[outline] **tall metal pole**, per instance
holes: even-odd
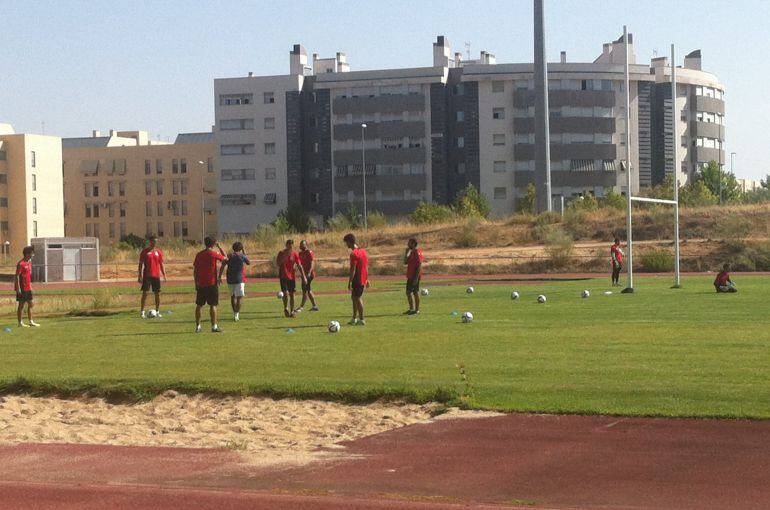
[[[671,113],[673,133],[673,156],[674,166],[673,171],[674,177],[673,181],[674,191],[673,195],[674,199],[675,224],[674,228],[675,240],[675,279],[674,288],[681,288],[680,269],[680,246],[679,223],[679,176],[677,152],[678,148],[677,125],[678,120],[677,111],[677,90],[675,56],[675,48],[673,43],[671,46],[671,83],[672,105]]]
[[[549,212],[553,210],[551,187],[550,151],[549,122],[548,82],[547,64],[545,50],[544,0],[534,0],[534,78],[535,100],[535,163],[536,209],[538,213]]]
[[[623,26],[623,39],[625,47],[624,69],[625,79],[625,120],[626,174],[627,222],[626,220],[627,236],[627,247],[628,251],[627,264],[627,270],[628,280],[627,287],[622,291],[625,293],[633,293],[634,289],[633,276],[633,247],[632,224],[632,205],[631,150],[630,123],[630,87],[629,64],[629,49],[627,25]]]
[[[203,166],[208,164],[203,161],[199,159],[198,164],[200,165],[201,169],[200,187],[201,193],[201,242],[202,244],[205,238],[205,196],[204,175],[204,171]]]
[[[364,229],[367,230],[367,203],[366,172],[365,145],[365,138],[364,134],[367,127],[366,123],[362,123],[361,126],[362,152],[362,164],[363,186],[363,213]]]

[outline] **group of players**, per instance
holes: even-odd
[[[201,322],[202,308],[208,304],[212,333],[222,332],[218,322],[219,286],[225,273],[231,301],[234,322],[240,321],[241,301],[245,294],[245,267],[250,264],[241,242],[234,242],[231,253],[226,254],[214,237],[205,237],[205,248],[196,254],[193,264],[194,281],[196,288],[195,331],[199,333],[202,329]],[[299,243],[300,252],[294,251],[294,241],[289,239],[276,257],[275,262],[278,274],[284,317],[293,318],[303,311],[307,301],[311,304],[310,312],[315,312],[319,310],[312,288],[312,283],[316,275],[315,255],[304,240]],[[364,290],[370,286],[368,271],[369,262],[366,250],[358,246],[356,236],[350,232],[342,240],[350,251],[348,287],[352,301],[352,317],[348,324],[362,326],[366,325],[363,298]],[[146,303],[149,291],[153,291],[155,302],[154,317],[161,317],[160,308],[161,276],[165,281],[166,277],[162,251],[157,247],[157,237],[150,235],[148,239],[148,246],[139,255],[138,280],[141,284],[141,318],[146,318]],[[411,238],[404,255],[407,281],[406,286],[409,308],[404,314],[413,315],[420,313],[420,282],[424,257],[417,245],[417,239]],[[295,307],[296,281],[298,274],[301,280],[302,299],[299,307]]]

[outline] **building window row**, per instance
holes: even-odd
[[[224,94],[219,96],[219,105],[247,105],[253,103],[253,94]]]
[[[425,171],[425,167],[423,163],[408,163],[404,164],[366,164],[366,171],[367,175],[389,176],[406,175],[424,175]],[[355,164],[353,165],[337,165],[335,169],[335,177],[353,177],[362,175],[362,164]]]
[[[145,195],[149,196],[153,194],[153,188],[157,195],[163,195],[164,191],[164,181],[159,179],[160,180],[145,180]]]
[[[392,112],[384,112],[348,114],[336,114],[334,120],[336,125],[345,124],[355,124],[359,125],[362,123],[372,124],[379,123],[404,122],[413,122],[425,120],[424,116],[424,112],[417,110],[412,111]]]
[[[126,181],[110,181],[107,183],[108,189],[108,197],[119,196],[125,196],[126,192]]]
[[[696,119],[698,122],[715,123],[723,126],[724,121],[724,117],[722,114],[711,112],[705,112],[697,111],[696,114]]]
[[[709,97],[718,99],[723,100],[724,92],[721,90],[713,87],[695,86],[695,95],[700,96]]]
[[[425,190],[396,189],[398,190],[371,190],[367,192],[367,200],[381,202],[404,201],[422,201],[426,199],[426,194]],[[363,201],[363,194],[352,190],[345,193],[335,193],[335,202],[339,203]]]
[[[172,195],[188,195],[188,180],[172,180]]]
[[[551,144],[613,144],[612,134],[608,133],[556,133],[550,135],[550,140]],[[534,133],[522,133],[514,135],[514,143],[518,145],[535,144],[535,137]]]
[[[398,95],[414,95],[422,93],[423,89],[421,84],[401,84],[397,85],[388,85],[361,87],[353,87],[350,89],[339,89],[335,91],[334,99],[342,99],[347,98],[389,96]]]
[[[245,169],[223,169],[221,172],[221,181],[228,181],[251,180],[256,180],[256,170],[252,168],[247,168]]]
[[[224,194],[220,196],[220,204],[224,206],[237,206],[256,205],[256,194]]]
[[[226,145],[221,145],[220,150],[220,155],[236,155],[255,154],[255,144],[228,144]],[[273,146],[276,144],[272,144]]]
[[[616,160],[611,160],[575,159],[569,160],[551,160],[551,171],[593,171],[600,170],[610,172],[615,172],[616,168]],[[535,160],[524,160],[515,162],[515,171],[535,171]]]
[[[220,121],[220,130],[254,130],[254,119],[250,118],[243,118],[241,119],[224,119]]]
[[[693,140],[693,145],[700,147],[708,148],[721,149],[722,144],[720,140],[716,138],[704,137],[698,137]]]

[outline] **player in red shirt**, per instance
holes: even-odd
[[[611,254],[612,268],[612,287],[620,286],[619,278],[622,268],[623,253],[620,247],[620,240],[616,237],[613,244],[610,249]]]
[[[145,319],[145,307],[148,291],[152,289],[155,299],[155,308],[157,312],[157,317],[161,317],[160,308],[161,274],[165,282],[166,276],[162,251],[156,247],[158,237],[150,233],[147,238],[149,246],[140,252],[138,271],[138,280],[141,285],[141,305],[140,318]]]
[[[404,313],[406,315],[415,315],[420,313],[420,292],[421,268],[424,257],[415,238],[410,238],[404,256],[404,263],[407,267],[406,276],[406,292],[409,306],[409,310]]]
[[[351,321],[347,324],[365,326],[364,307],[362,298],[365,288],[371,287],[368,277],[368,255],[364,249],[358,247],[355,235],[349,232],[343,239],[347,247],[351,250],[350,259],[350,273],[349,277],[348,288],[351,292],[353,314]]]
[[[34,247],[28,246],[23,249],[23,258],[17,264],[14,282],[14,289],[16,293],[16,299],[18,303],[17,311],[18,327],[39,327],[40,325],[33,320],[32,312],[33,306],[33,295],[31,285],[32,266],[31,261],[34,256]],[[27,310],[28,324],[24,324],[22,320],[23,309],[26,302]]]
[[[729,274],[730,266],[728,263],[725,263],[721,272],[717,276],[714,282],[714,285],[717,293],[736,293],[737,289],[732,282]]]
[[[306,241],[302,240],[300,243],[299,257],[301,262],[301,265],[306,277],[306,283],[302,283],[302,300],[299,308],[294,312],[302,312],[306,302],[309,299],[312,305],[311,311],[319,311],[311,286],[312,282],[315,276],[315,255],[313,251],[309,249]]]
[[[287,317],[295,317],[294,306],[294,296],[296,288],[296,269],[299,269],[302,279],[303,286],[307,284],[307,279],[299,256],[297,252],[293,250],[293,239],[286,240],[285,249],[280,251],[276,258],[279,274],[280,287],[283,294],[282,298],[284,307],[284,315]]]
[[[201,333],[201,308],[208,303],[210,309],[211,331],[215,333],[223,332],[218,326],[217,308],[219,299],[218,277],[217,264],[224,261],[228,258],[214,237],[205,237],[204,242],[206,248],[197,254],[194,261],[194,279],[196,287],[196,308],[195,312],[196,326],[196,333]],[[219,252],[214,251],[215,246]]]

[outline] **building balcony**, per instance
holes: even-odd
[[[695,147],[693,152],[694,156],[694,161],[698,163],[707,163],[714,161],[718,163],[721,162],[723,165],[725,162],[725,151],[714,148],[702,147]]]
[[[426,190],[426,175],[367,175],[366,180],[367,193],[373,193],[377,190],[387,192],[401,191],[407,189],[415,191]],[[346,193],[350,190],[360,194],[363,189],[363,178],[360,174],[355,176],[335,177],[334,186],[336,193]]]
[[[549,107],[573,106],[578,107],[614,107],[616,103],[615,91],[593,90],[549,90]],[[518,108],[527,106],[531,106],[535,104],[535,90],[516,90],[514,93],[514,106]]]
[[[425,163],[427,159],[425,147],[418,147],[414,148],[388,149],[366,149],[366,164],[393,164],[416,163]],[[334,151],[334,165],[353,165],[362,163],[362,149],[354,150],[340,150]]]
[[[703,96],[695,96],[694,106],[696,111],[709,112],[714,113],[725,114],[725,106],[724,101],[720,99]]]
[[[406,95],[388,95],[369,97],[357,97],[335,98],[333,101],[333,112],[335,115],[344,114],[372,114],[377,112],[386,113],[391,113],[409,111],[421,111],[426,110],[425,97],[423,94],[410,94]]]
[[[550,149],[550,155],[552,160],[588,159],[599,160],[613,160],[617,159],[617,146],[614,144],[551,144]],[[535,144],[516,144],[514,147],[514,161],[526,161],[535,159]]]
[[[554,187],[592,187],[596,186],[609,187],[617,185],[617,176],[616,172],[597,171],[589,172],[551,171],[551,185]],[[534,171],[516,171],[514,174],[514,184],[516,188],[524,188],[530,184],[534,183]]]
[[[569,133],[579,133],[584,134],[599,133],[614,134],[616,131],[616,119],[611,117],[610,118],[598,117],[556,117],[552,115],[549,119],[549,131],[554,134]],[[514,133],[519,134],[523,134],[534,133],[535,129],[534,117],[514,118]]]
[[[690,136],[694,138],[697,137],[702,137],[715,138],[721,140],[725,140],[725,127],[726,126],[714,123],[693,121],[691,124],[691,132]]]
[[[367,123],[367,127],[364,131],[364,135],[366,139],[384,138],[400,138],[404,137],[423,138],[426,136],[426,126],[424,121],[409,121],[407,122],[395,121],[392,122]],[[362,135],[361,123],[353,124],[339,124],[334,126],[334,140],[360,140]]]

